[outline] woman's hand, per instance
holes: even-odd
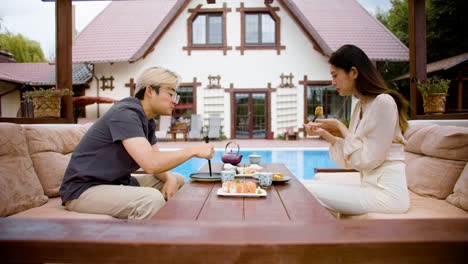
[[[315,136],[320,136],[324,138],[332,144],[336,143],[336,138],[329,132],[333,130],[339,130],[345,137],[348,133],[348,130],[344,124],[340,121],[336,119],[319,119],[315,121],[317,122],[310,122],[307,124],[303,125],[308,135]]]
[[[336,119],[319,119],[315,121],[319,124],[320,124],[320,127],[330,132],[334,130],[336,131],[337,130],[341,133],[343,137],[345,137],[349,134],[349,130],[348,129],[340,120]]]
[[[177,180],[175,176],[170,173],[167,173],[166,178],[166,180],[162,189],[161,192],[163,196],[167,200],[171,199],[175,194],[178,190]]]

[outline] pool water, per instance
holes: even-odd
[[[316,167],[320,167],[337,168],[338,166],[331,159],[329,155],[328,149],[319,150],[299,149],[276,149],[272,150],[256,149],[250,149],[248,150],[244,150],[240,152],[243,156],[241,163],[249,163],[248,155],[255,153],[262,156],[261,163],[282,163],[300,180],[304,179],[309,180],[315,176],[314,169]],[[191,158],[191,159],[172,170],[172,171],[177,172],[183,175],[188,179],[190,174],[196,172],[207,163],[207,159]],[[213,163],[222,163],[221,157],[225,150],[216,150],[211,161]],[[164,151],[171,151],[169,150],[161,150]]]

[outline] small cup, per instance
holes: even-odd
[[[234,181],[235,175],[235,171],[231,170],[222,170],[221,173],[221,181],[224,182],[230,181]]]
[[[261,160],[261,155],[253,154],[248,156],[249,158],[250,163],[253,164],[259,164]]]
[[[273,179],[273,173],[271,172],[258,172],[257,175],[258,181],[260,186],[264,187],[268,187],[271,186]]]

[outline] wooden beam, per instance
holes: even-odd
[[[129,263],[137,261],[144,263],[306,263],[465,263],[468,246],[468,220],[464,219],[358,220],[315,220],[293,224],[286,222],[233,223],[228,220],[211,222],[161,220],[139,221],[73,219],[24,219],[22,218],[0,218],[0,255],[4,263]]]
[[[56,0],[55,4],[56,16],[56,85],[58,89],[73,89],[72,76],[72,0]],[[69,122],[74,122],[72,96],[64,96],[62,99],[62,116]]]
[[[410,51],[410,88],[411,110],[411,119],[416,119],[418,114],[423,114],[422,99],[419,91],[416,86],[417,80],[422,81],[426,81],[427,77],[426,64],[427,64],[426,45],[426,27],[425,4],[425,0],[409,0],[408,3],[409,35]]]

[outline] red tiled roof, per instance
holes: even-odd
[[[382,24],[374,17],[367,12],[361,5],[354,0],[284,0],[285,4],[293,11],[325,53],[329,55],[340,47],[345,44],[352,44],[361,48],[372,60],[408,61],[409,56],[409,51],[407,47]]]
[[[144,55],[151,45],[160,35],[181,8],[185,6],[185,0],[141,0],[139,1],[113,1],[78,35],[73,48],[73,63],[82,62],[94,63],[105,62],[134,61]],[[363,49],[372,60],[408,61],[409,49],[400,41],[376,19],[354,0],[282,0],[304,26],[326,55],[330,54],[344,44],[354,44]]]
[[[162,31],[167,24],[169,19],[173,16],[174,9],[178,9],[184,1],[170,0],[159,1],[149,0],[143,0],[139,1],[112,1],[77,37],[72,51],[73,57],[73,62],[102,62],[133,61],[141,57],[152,42]]]
[[[18,83],[23,83],[29,85],[55,85],[56,81],[55,65],[47,63],[0,63],[0,80]],[[72,72],[73,78],[73,84],[86,84],[92,77],[91,73],[86,68],[85,64],[73,64]]]
[[[0,80],[22,83],[36,83],[41,82],[48,77],[50,73],[54,71],[56,65],[51,65],[47,63],[0,63]]]
[[[464,62],[468,60],[468,53],[464,53],[456,56],[451,57],[427,64],[426,68],[428,74],[444,70],[447,70]],[[408,79],[410,76],[409,72],[405,74],[400,76],[394,79],[395,82],[397,80]]]

